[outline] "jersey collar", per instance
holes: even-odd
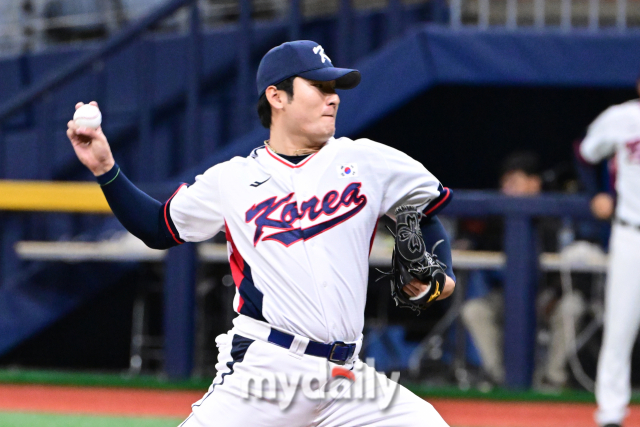
[[[306,164],[314,157],[323,150],[325,150],[327,145],[331,143],[334,139],[332,136],[327,142],[323,148],[317,152],[310,155],[304,160],[297,164],[292,163],[285,159],[280,156],[272,151],[268,144],[265,144],[265,150],[269,156],[278,162],[290,168],[295,169],[300,168]]]

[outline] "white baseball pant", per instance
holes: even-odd
[[[605,295],[604,329],[603,340],[598,363],[596,382],[596,398],[598,405],[596,420],[601,426],[610,423],[620,424],[626,415],[631,395],[630,375],[631,371],[631,354],[640,323],[640,230],[633,227],[614,224],[610,240],[609,263]]]
[[[449,427],[430,404],[362,362],[349,361],[342,367],[319,357],[311,356],[278,346],[258,337],[264,337],[265,324],[241,315],[232,330],[216,339],[219,351],[216,379],[202,399],[192,405],[192,413],[179,427],[238,427],[243,426],[268,427],[285,426],[289,427],[378,426],[412,426]],[[331,377],[330,373],[335,367],[342,371],[344,376]]]

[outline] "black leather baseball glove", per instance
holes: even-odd
[[[433,251],[440,242],[436,243],[432,249],[432,253],[427,252],[420,228],[420,220],[423,215],[413,206],[401,206],[396,209],[396,230],[394,234],[395,244],[392,256],[392,269],[388,272],[382,272],[383,276],[379,280],[385,277],[391,277],[391,294],[395,301],[397,306],[410,308],[418,312],[425,309],[435,301],[443,290],[446,278],[445,269],[446,265],[439,261]],[[402,290],[412,279],[416,279],[428,286],[427,292],[412,298]]]

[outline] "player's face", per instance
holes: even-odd
[[[335,123],[340,99],[335,90],[335,81],[322,82],[309,80],[298,77],[293,81],[293,98],[290,103],[285,105],[283,117],[287,132],[295,136],[302,137],[313,143],[324,143],[335,134]]]
[[[501,189],[502,193],[511,196],[525,196],[538,194],[541,190],[541,182],[539,177],[535,176],[530,176],[522,171],[512,171],[504,174],[501,180]]]

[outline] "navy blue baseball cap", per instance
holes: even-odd
[[[352,89],[360,83],[361,75],[358,70],[334,67],[330,59],[325,53],[323,48],[316,42],[305,40],[287,42],[273,48],[265,54],[260,63],[257,74],[257,87],[259,98],[270,85],[275,85],[290,77],[297,76],[316,81],[336,81],[336,89]]]

